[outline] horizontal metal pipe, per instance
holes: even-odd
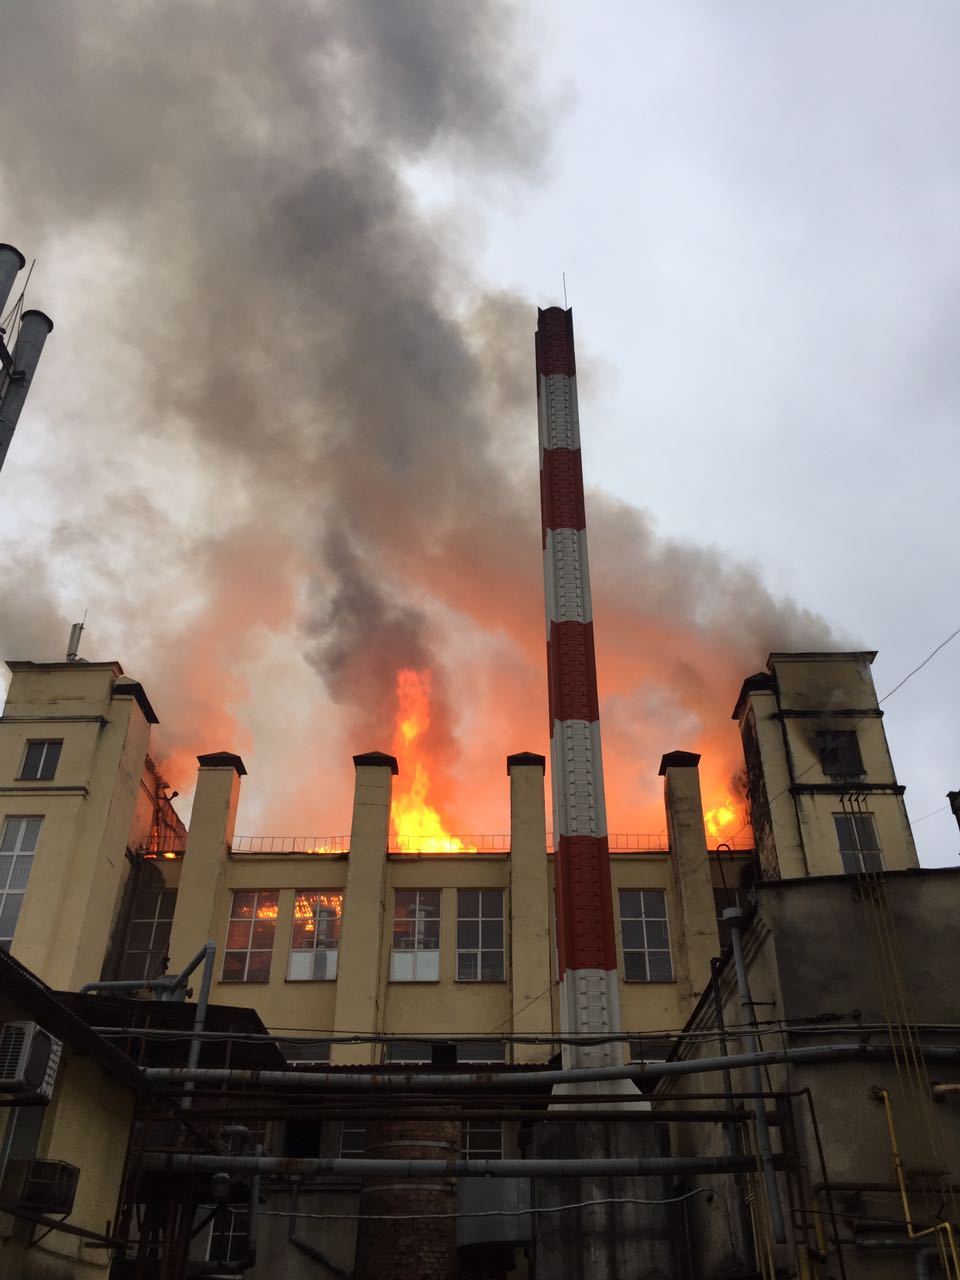
[[[141,1168],[151,1172],[207,1172],[256,1173],[262,1175],[309,1176],[332,1174],[356,1178],[381,1176],[422,1178],[427,1177],[502,1177],[506,1178],[615,1176],[622,1177],[687,1174],[716,1174],[756,1170],[756,1161],[750,1156],[718,1157],[643,1157],[629,1158],[497,1160],[439,1159],[288,1158],[245,1155],[227,1156],[174,1153],[167,1154],[146,1152]]]
[[[838,1061],[887,1059],[893,1054],[890,1046],[843,1044],[766,1050],[762,1052],[644,1064],[522,1072],[513,1070],[454,1073],[382,1070],[378,1072],[326,1072],[278,1071],[231,1068],[146,1068],[143,1073],[150,1082],[173,1084],[197,1083],[270,1086],[340,1090],[369,1089],[388,1092],[453,1091],[474,1088],[500,1090],[524,1088],[539,1089],[557,1084],[628,1080],[639,1081],[785,1063],[800,1065]],[[960,1047],[928,1046],[919,1049],[924,1060],[960,1062]]]
[[[960,1095],[960,1083],[937,1083],[932,1085],[932,1094],[935,1099],[939,1099],[951,1096]]]

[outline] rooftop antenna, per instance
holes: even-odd
[[[71,625],[66,657],[67,662],[76,662],[78,659],[78,651],[81,637],[85,627],[85,620],[88,612],[85,610],[82,621]]]

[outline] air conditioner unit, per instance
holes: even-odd
[[[64,1161],[33,1159],[29,1160],[11,1160],[8,1165],[3,1184],[4,1198],[23,1208],[36,1212],[69,1215],[73,1210],[80,1169]]]
[[[26,1092],[47,1100],[51,1098],[62,1051],[62,1044],[34,1022],[26,1021],[10,1021],[0,1025],[0,1091],[17,1093]]]

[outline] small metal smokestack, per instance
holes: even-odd
[[[960,791],[952,791],[947,793],[947,798],[954,816],[960,827]]]
[[[51,319],[39,310],[28,310],[22,314],[18,337],[13,353],[12,370],[7,377],[0,398],[0,470],[3,464],[47,337],[54,327]]]
[[[26,261],[23,255],[14,246],[4,243],[0,243],[0,319],[2,319],[7,301],[17,274],[25,267]]]
[[[84,623],[80,622],[72,624],[70,632],[66,657],[67,662],[77,661],[80,641],[84,628]]]

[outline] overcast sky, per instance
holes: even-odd
[[[66,0],[8,0],[0,17],[0,94],[9,137],[0,192],[0,236],[39,259],[28,299],[57,322],[0,484],[0,642],[9,657],[59,657],[70,621],[89,608],[86,657],[119,659],[156,699],[173,777],[198,750],[240,749],[248,762],[243,829],[348,829],[351,752],[389,745],[391,684],[398,662],[437,672],[436,750],[461,822],[481,831],[506,830],[504,754],[546,747],[531,355],[536,306],[562,301],[561,272],[575,313],[598,634],[614,830],[642,821],[656,796],[660,750],[702,748],[720,786],[737,754],[730,714],[740,681],[772,647],[825,643],[880,651],[873,671],[882,696],[960,624],[955,584],[958,376],[960,12],[954,3],[616,3],[353,0],[74,6]],[[887,733],[924,862],[951,864],[960,845],[944,792],[960,786],[960,638],[885,703]]]

